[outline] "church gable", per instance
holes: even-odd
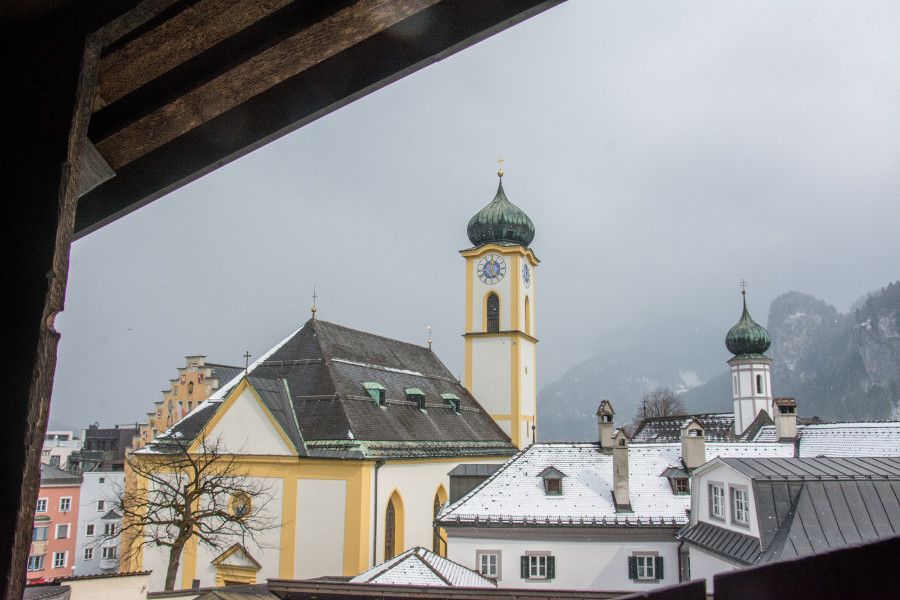
[[[264,405],[256,391],[247,382],[242,382],[233,390],[222,404],[207,428],[205,436],[208,441],[216,441],[227,451],[256,455],[287,455],[294,456],[298,454],[288,436]]]

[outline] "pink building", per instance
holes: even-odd
[[[41,464],[41,485],[35,512],[32,540],[27,566],[27,583],[36,583],[50,580],[60,577],[72,575],[75,562],[76,534],[82,477],[62,470],[50,465]]]

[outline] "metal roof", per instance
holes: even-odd
[[[798,453],[800,457],[833,456],[900,456],[900,421],[848,422],[807,424],[798,424]],[[777,441],[775,427],[770,425],[761,427],[752,440],[765,442]]]
[[[755,480],[780,480],[784,481],[807,480],[900,479],[900,458],[893,457],[837,458],[721,458],[723,462]]]
[[[349,583],[454,587],[496,587],[496,583],[474,571],[421,547],[414,547],[397,556],[364,572],[350,580]]]

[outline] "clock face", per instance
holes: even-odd
[[[531,273],[529,264],[524,264],[522,268],[522,276],[525,288],[530,288],[531,278]]]
[[[492,285],[497,283],[502,280],[506,273],[506,264],[504,260],[501,256],[494,254],[489,254],[481,259],[477,266],[478,277],[484,283],[488,285]]]

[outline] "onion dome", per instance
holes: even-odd
[[[765,328],[755,322],[750,315],[746,303],[746,290],[742,291],[743,299],[743,311],[740,319],[728,332],[725,340],[727,349],[737,357],[762,355],[770,347],[771,341],[770,335]]]
[[[494,243],[504,245],[520,245],[526,247],[532,242],[535,234],[535,229],[532,221],[521,209],[508,200],[502,186],[502,169],[497,173],[500,178],[497,193],[491,202],[472,217],[468,224],[467,233],[472,245],[477,246],[489,243]]]

